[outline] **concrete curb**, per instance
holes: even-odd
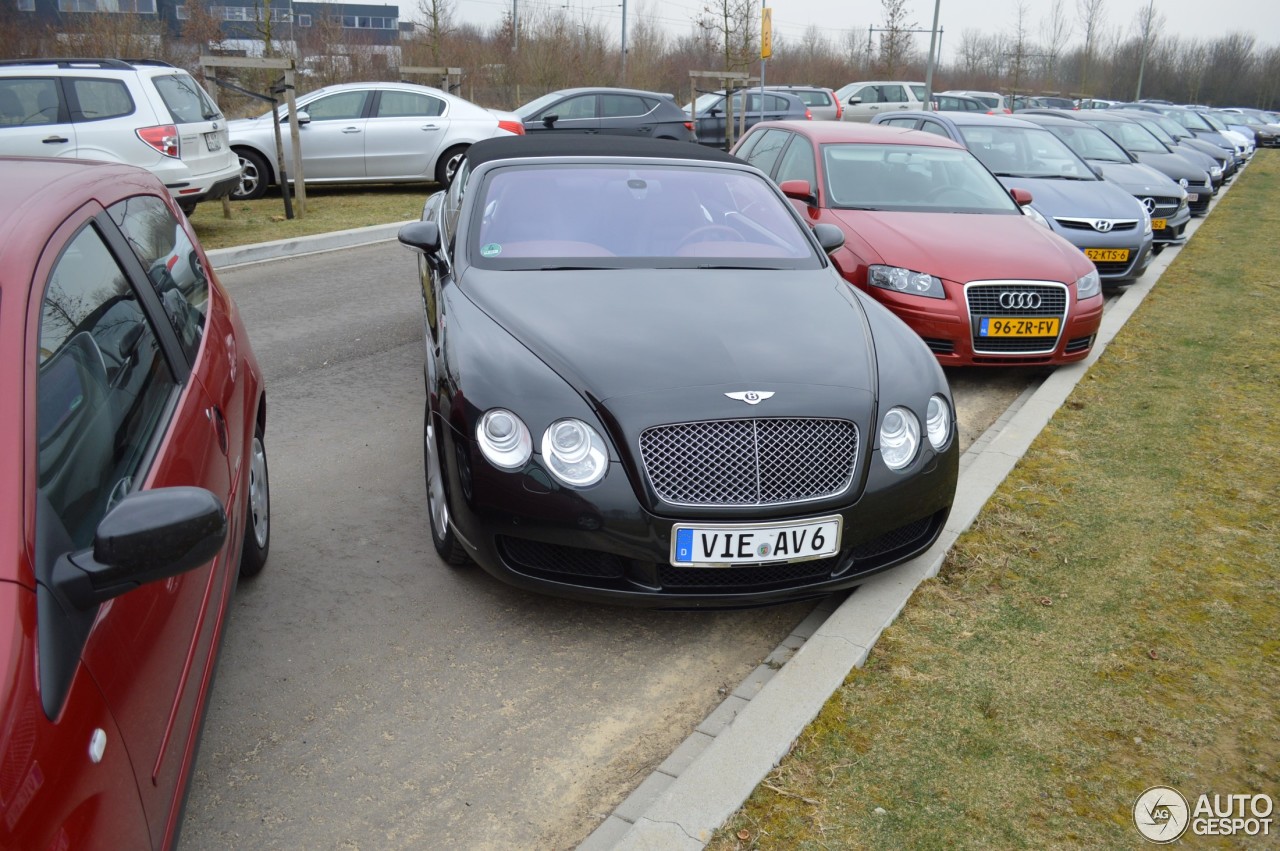
[[[838,595],[820,605],[616,810],[578,847],[578,851],[680,851],[701,849],[778,763],[854,666],[862,666],[880,634],[895,621],[919,583],[937,574],[951,546],[976,518],[984,505],[1157,282],[1177,253],[1167,249],[1137,281],[1107,307],[1093,351],[1085,361],[1056,369],[1037,387],[1030,388],[962,455],[956,499],[942,535],[930,550],[909,562],[871,578],[839,603]],[[1196,231],[1203,218],[1190,222],[1188,236]]]
[[[249,264],[359,246],[394,239],[399,229],[408,222],[393,223],[292,238],[229,248],[211,250],[206,252],[214,269],[221,270]]]

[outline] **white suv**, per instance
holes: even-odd
[[[160,61],[104,59],[48,59],[7,60],[0,62],[0,154],[40,157],[66,157],[121,162],[147,168],[161,179],[184,211],[191,213],[198,202],[229,196],[240,184],[240,160],[230,148],[226,119],[189,73]]]

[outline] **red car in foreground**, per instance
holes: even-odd
[[[1023,190],[1006,191],[984,166],[960,144],[932,134],[878,126],[835,122],[777,122],[755,125],[732,151],[770,175],[810,224],[831,223],[844,230],[845,244],[830,255],[845,279],[882,302],[921,336],[943,366],[1061,364],[1085,358],[1091,349],[1102,317],[1101,285],[1094,265],[1080,250],[1022,211],[1032,198]]]
[[[0,849],[156,849],[174,846],[218,649],[237,577],[256,574],[266,562],[270,534],[263,380],[236,308],[212,274],[189,225],[158,178],[129,166],[68,160],[0,159],[0,398],[0,652]]]

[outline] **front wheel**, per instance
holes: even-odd
[[[255,431],[249,454],[249,476],[244,539],[239,570],[241,578],[253,577],[260,573],[267,561],[270,544],[270,502],[268,470],[262,431],[260,425]]]
[[[447,565],[460,566],[468,564],[470,559],[449,524],[449,516],[446,473],[440,454],[440,443],[435,432],[430,404],[425,406],[424,421],[424,461],[428,514],[433,544],[440,557]]]
[[[230,196],[233,200],[254,200],[260,198],[266,193],[270,179],[271,172],[265,158],[253,150],[238,147],[235,152],[239,158],[242,170],[240,183]]]
[[[436,182],[443,188],[448,188],[456,175],[469,145],[456,145],[446,150],[437,161],[435,173]]]

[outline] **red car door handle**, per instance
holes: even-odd
[[[206,416],[213,424],[220,448],[224,455],[227,454],[229,445],[227,424],[223,415],[219,407],[216,405],[206,409]]]

